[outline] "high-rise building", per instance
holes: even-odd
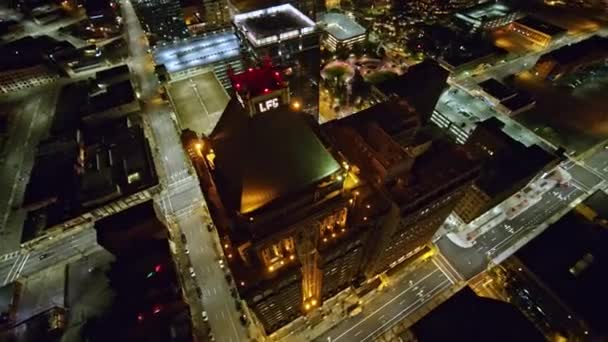
[[[319,305],[322,301],[350,285],[361,275],[369,232],[382,223],[380,219],[389,206],[383,195],[360,186],[360,181],[349,171],[349,167],[325,142],[313,117],[284,106],[266,111],[247,112],[236,98],[229,105],[203,148],[204,164],[201,173],[203,189],[221,240],[222,247],[239,292],[268,334]]]
[[[422,139],[418,132],[421,126],[421,119],[413,108],[402,100],[393,100],[340,120],[327,123],[325,127],[335,146],[360,173],[360,177],[366,180],[392,201],[391,209],[385,220],[385,224],[371,237],[365,273],[368,277],[384,271],[420,251],[448,216],[476,177],[481,165],[461,146],[439,139]]]
[[[178,38],[184,38],[189,36],[189,32],[184,22],[184,18],[179,0],[135,0],[133,3],[135,10],[143,28],[151,37],[155,41],[171,41]]]
[[[257,63],[269,57],[278,66],[285,71],[286,79],[290,85],[292,96],[302,103],[303,110],[315,116],[318,114],[318,85],[320,73],[319,31],[316,27],[316,23],[289,3],[276,6],[239,14],[234,17],[234,24],[238,34],[252,59]]]
[[[218,30],[227,28],[231,26],[231,21],[228,4],[228,0],[192,0],[190,1],[182,1],[182,9],[184,16],[184,20],[190,31],[196,34]]]

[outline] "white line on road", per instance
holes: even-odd
[[[443,281],[428,292],[430,296],[425,302],[421,299],[417,300],[401,311],[388,321],[384,323],[379,327],[360,341],[361,342],[365,341],[372,336],[377,332],[382,329],[388,324],[397,319],[406,311],[410,309],[412,306],[416,306],[413,312],[431,300],[439,291],[434,291],[450,282],[448,281]]]
[[[361,330],[359,331],[353,335],[355,336],[355,337],[359,335],[364,331]]]
[[[234,324],[233,319],[229,319],[230,322],[232,327],[237,341],[239,341],[239,335],[235,325]],[[226,311],[227,309],[229,313],[230,311],[230,309],[226,303],[225,302]]]
[[[14,276],[14,279],[17,279],[22,271],[28,260],[31,254],[32,253],[28,253],[24,259],[22,264],[21,265],[21,266],[17,271]]]
[[[6,285],[9,281],[11,274],[13,271],[13,270],[20,261],[22,257],[20,254],[13,264],[10,269],[6,276],[6,277],[4,281],[3,285]]]
[[[390,304],[406,292],[411,290],[411,286],[404,290],[387,302],[360,321],[355,324],[338,336],[334,339],[335,342],[352,330],[374,315],[385,307]],[[420,283],[434,274],[440,270],[436,269],[430,273],[422,278],[414,284],[418,284]]]

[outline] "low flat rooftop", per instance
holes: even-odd
[[[537,342],[545,341],[544,337],[524,315],[514,306],[508,303],[477,296],[469,287],[465,287],[445,302],[424,317],[410,328],[419,342],[467,341],[490,341],[501,342],[522,341]],[[406,338],[402,340],[410,340]]]
[[[584,204],[593,209],[597,213],[599,217],[608,219],[608,194],[601,190],[597,190],[593,195],[587,198],[584,202]]]
[[[314,31],[315,23],[309,18],[290,4],[285,4],[254,11],[235,15],[234,20],[235,25],[246,34],[251,43],[257,46],[267,45],[277,40],[276,35],[283,39],[287,39],[297,36],[300,31],[305,34]]]
[[[192,76],[192,77],[169,83],[167,86],[168,93],[175,108],[180,124],[183,129],[190,129],[200,134],[202,133],[207,135],[211,133],[223,111],[229,101],[229,97],[221,84],[212,71]]]
[[[237,58],[240,54],[240,47],[239,40],[233,32],[227,31],[209,35],[167,46],[157,48],[154,53],[154,58],[157,65],[163,64],[169,73],[175,72],[191,68],[208,65],[223,60]]]
[[[322,22],[326,23],[325,31],[326,31],[338,40],[343,41],[366,34],[366,29],[362,26],[358,24],[355,20],[346,15],[339,13],[326,13],[321,20]]]
[[[608,278],[604,275],[608,265],[608,249],[604,246],[608,245],[608,230],[592,223],[571,212],[549,227],[540,235],[531,241],[517,252],[517,256],[537,278],[543,282],[563,303],[591,325],[592,329],[604,334],[608,333],[608,317],[605,313],[605,309],[608,304],[608,294],[605,290],[608,285]]]
[[[491,78],[478,84],[483,91],[497,99],[497,100],[502,101],[512,97],[516,95],[516,91],[513,89],[496,80],[496,79]]]
[[[463,10],[457,14],[463,17],[468,17],[477,20],[484,21],[502,17],[508,14],[514,10],[505,5],[500,3],[485,3]]]
[[[591,38],[575,44],[565,46],[551,52],[542,56],[541,59],[550,59],[555,61],[560,64],[568,64],[578,62],[594,56],[605,57],[608,55],[608,39],[595,36]]]
[[[535,17],[531,16],[527,16],[516,21],[518,23],[528,27],[539,32],[545,33],[550,36],[555,36],[555,35],[563,33],[567,31],[566,29],[552,24]]]
[[[287,106],[250,117],[237,100],[232,99],[210,137],[212,146],[216,155],[215,162],[216,168],[213,173],[224,207],[230,212],[248,214],[269,205],[276,200],[297,194],[325,179],[341,169],[339,164],[325,146],[313,128],[308,116],[304,113],[291,111]]]

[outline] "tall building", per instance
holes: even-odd
[[[228,0],[192,0],[190,1],[181,1],[185,22],[191,32],[196,34],[218,30],[227,28],[231,26],[231,21],[228,4]]]
[[[324,125],[336,148],[340,151],[359,174],[379,192],[384,194],[391,200],[391,209],[385,220],[385,224],[371,237],[365,273],[368,277],[384,271],[414,255],[426,245],[439,227],[446,219],[478,174],[481,165],[462,147],[438,138],[424,138],[419,132],[421,125],[421,119],[414,109],[402,100],[393,100],[340,120],[330,122]]]
[[[221,240],[223,251],[239,292],[267,333],[271,333],[292,320],[320,305],[324,299],[332,296],[360,278],[369,233],[382,223],[383,214],[388,208],[388,203],[382,195],[359,186],[359,180],[349,171],[349,167],[326,143],[312,117],[284,106],[266,111],[247,112],[236,98],[229,103],[202,151],[205,157],[198,160],[197,165],[204,161],[201,173],[203,189]]]
[[[484,167],[479,177],[453,210],[465,223],[469,223],[481,215],[523,188],[538,175],[553,168],[561,161],[557,155],[548,152],[536,145],[528,147],[519,142],[514,140],[503,131],[504,124],[497,119],[493,118],[479,124],[467,142],[472,152],[485,160]]]
[[[319,100],[318,87],[320,72],[319,32],[314,21],[290,4],[285,4],[235,15],[234,22],[237,32],[247,50],[254,62],[258,63],[269,57],[276,65],[285,70],[286,79],[290,85],[292,96],[301,102],[304,111],[316,116],[318,112],[318,104]]]
[[[178,38],[184,38],[189,36],[189,32],[184,22],[184,18],[179,0],[135,0],[133,4],[142,26],[150,35],[154,41],[171,41]]]

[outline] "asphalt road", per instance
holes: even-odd
[[[29,173],[32,169],[37,145],[39,141],[45,137],[53,117],[57,93],[56,87],[51,85],[43,88],[39,88],[29,92],[18,94],[19,98],[13,102],[12,98],[15,94],[2,96],[2,100],[8,101],[0,106],[0,110],[6,110],[14,121],[8,140],[0,156],[0,255],[18,250],[21,237],[22,222],[9,220],[10,216],[16,214],[14,208],[19,208],[29,177]]]
[[[0,264],[0,280],[4,286],[20,277],[26,277],[50,267],[65,263],[73,258],[78,258],[96,251],[100,248],[97,242],[96,230],[91,226],[91,228],[75,231],[68,235],[61,238],[57,237],[53,238],[49,238],[37,248],[28,251],[26,250],[16,254],[13,258],[5,261]]]
[[[347,318],[326,333],[314,340],[320,342],[333,341],[357,341],[362,342],[371,340],[405,317],[412,313],[429,301],[436,295],[452,286],[452,282],[430,258],[425,264],[408,274],[398,282],[393,284],[377,297],[368,303],[363,303],[363,312],[354,317]]]
[[[465,279],[469,279],[486,269],[490,260],[498,258],[500,260],[515,252],[514,248],[519,248],[521,244],[527,241],[571,209],[571,204],[577,199],[591,194],[592,190],[607,180],[601,178],[595,174],[571,161],[566,161],[562,167],[572,175],[572,180],[568,187],[556,187],[543,195],[540,201],[513,219],[504,221],[477,238],[475,246],[471,248],[461,248],[455,245],[446,237],[441,238],[437,244],[441,251]],[[587,160],[598,160],[597,155],[591,155]],[[598,153],[604,153],[603,149]]]
[[[189,251],[189,257],[195,272],[196,282],[201,289],[203,307],[209,318],[209,325],[216,341],[227,341],[234,342],[247,340],[247,333],[240,324],[234,301],[230,294],[230,288],[224,277],[223,271],[219,269],[218,254],[214,248],[215,232],[209,232],[204,228],[199,209],[203,206],[204,201],[197,178],[189,173],[190,167],[185,154],[171,108],[158,99],[158,90],[159,84],[154,73],[153,57],[147,53],[148,48],[147,41],[130,1],[122,0],[121,4],[130,52],[130,60],[129,64],[134,75],[144,104],[143,120],[148,124],[153,136],[153,152],[157,165],[161,166],[163,172],[159,172],[164,189],[159,200],[163,212],[169,222],[175,223],[175,228],[186,236],[186,245]],[[189,270],[180,270],[184,277],[190,277]]]

